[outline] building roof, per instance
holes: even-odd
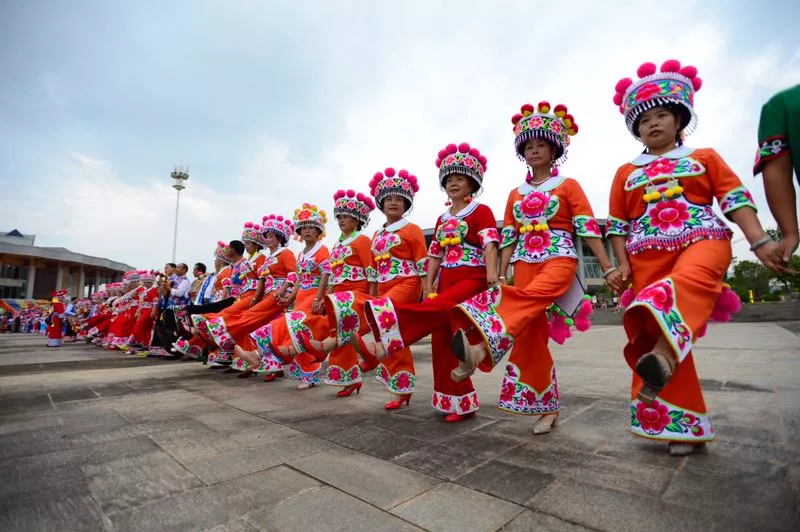
[[[9,243],[9,239],[4,239],[0,241],[0,254],[4,254],[22,256],[57,261],[74,263],[117,271],[124,272],[130,271],[136,269],[129,265],[104,258],[90,256],[73,252],[63,247],[41,247],[30,245]]]

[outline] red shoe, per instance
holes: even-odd
[[[277,379],[285,376],[284,372],[280,370],[280,372],[266,374],[263,380],[263,382],[271,382]]]
[[[445,416],[444,420],[448,423],[454,423],[459,422],[472,417],[476,414],[472,412],[467,414],[462,414],[452,413]]]
[[[348,397],[354,393],[359,394],[362,387],[363,382],[358,382],[347,387],[341,390],[337,393],[337,397]]]
[[[410,406],[410,395],[406,395],[403,399],[391,401],[385,404],[385,410],[396,410],[402,407],[404,403],[408,406]]]
[[[375,369],[379,365],[379,361],[373,352],[369,348],[360,335],[354,334],[351,339],[351,343],[361,359],[359,363],[359,367],[363,373],[367,373]]]
[[[311,336],[308,334],[302,334],[300,338],[302,346],[304,347],[305,351],[314,356],[315,360],[318,362],[323,362],[327,359],[327,354],[323,351],[318,349],[312,344],[311,340]]]

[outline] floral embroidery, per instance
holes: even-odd
[[[298,354],[305,352],[305,348],[303,344],[303,337],[312,338],[312,333],[309,327],[305,324],[306,314],[305,312],[296,310],[285,314],[286,323],[293,346]]]
[[[743,207],[749,207],[756,211],[757,209],[751,194],[745,186],[739,186],[726,194],[719,203],[723,214],[729,217],[730,213]]]
[[[692,332],[680,313],[676,305],[676,297],[674,283],[669,277],[649,285],[638,293],[633,303],[626,308],[625,314],[638,307],[645,307],[657,321],[666,338],[670,343],[677,356],[679,361],[683,361],[692,348]]]
[[[250,368],[249,364],[245,361],[235,356],[233,360],[230,368],[240,371],[246,371]]]
[[[333,307],[335,320],[337,324],[336,330],[338,345],[344,345],[350,342],[352,337],[361,327],[360,318],[354,307],[355,299],[354,293],[350,291],[343,291],[341,292],[336,292],[327,296]]]
[[[232,351],[235,341],[228,331],[224,318],[220,316],[205,322],[207,330],[213,341],[221,350]]]
[[[708,415],[686,410],[659,399],[650,404],[646,404],[636,399],[631,402],[631,431],[635,434],[648,438],[672,441],[710,441],[714,439],[714,430]]]
[[[335,365],[329,365],[327,369],[324,381],[327,384],[331,385],[346,386],[360,382],[362,381],[360,368],[356,365],[348,370]]]
[[[586,238],[602,238],[602,235],[599,224],[595,218],[591,216],[581,215],[573,216],[573,224],[576,236]]]
[[[523,197],[523,199],[514,203],[513,210],[514,217],[516,221],[523,225],[529,224],[538,220],[549,220],[558,212],[560,204],[560,200],[558,195],[543,191],[534,189]]]
[[[481,249],[485,249],[491,243],[499,244],[500,240],[500,235],[498,229],[495,227],[488,227],[478,232],[478,235]]]
[[[501,234],[500,249],[516,244],[518,236],[518,233],[513,225],[502,227]]]
[[[379,331],[380,340],[386,350],[387,354],[391,354],[404,348],[405,346],[400,333],[397,316],[392,301],[387,298],[379,298],[381,299],[371,300],[366,303],[368,309],[372,312]]]
[[[434,409],[447,414],[456,413],[454,414],[464,415],[478,410],[480,406],[477,393],[473,391],[465,395],[448,395],[434,390],[432,398],[431,405]]]
[[[431,243],[428,249],[428,257],[440,259],[444,257],[444,250],[438,241],[434,238]]]
[[[627,178],[624,187],[626,191],[631,191],[651,183],[672,179],[689,178],[704,175],[706,171],[705,167],[699,162],[689,157],[683,157],[677,160],[661,157],[642,167],[635,169]]]
[[[648,203],[644,214],[632,222],[625,247],[630,254],[640,253],[646,249],[655,249],[672,251],[685,247],[698,240],[709,239],[723,240],[730,237],[730,230],[709,205],[696,205],[683,196],[672,199]]]
[[[499,287],[494,287],[469,299],[458,306],[482,333],[495,365],[510,351],[514,343],[514,337],[508,333],[502,318],[495,310],[499,305],[502,297],[502,293]]]
[[[289,370],[289,374],[293,377],[297,379],[302,383],[309,384],[319,384],[321,369],[317,369],[309,372],[303,370],[296,361],[292,361]]]
[[[213,352],[209,354],[208,364],[228,365],[232,362],[233,356],[233,352],[229,351],[219,350],[220,351]]]
[[[691,107],[693,103],[693,97],[694,89],[685,83],[681,81],[670,79],[662,79],[646,83],[634,89],[624,101],[623,106],[626,111],[639,104],[658,98],[668,97],[672,99],[678,99],[684,102],[687,106]]]
[[[407,371],[400,371],[393,375],[390,374],[386,366],[380,363],[376,373],[376,380],[385,385],[390,392],[400,394],[408,394],[413,393],[415,389],[416,377],[414,373]]]
[[[396,247],[402,243],[401,237],[395,233],[391,232],[381,232],[373,239],[372,246],[373,253],[377,255],[389,252],[392,248]]]
[[[616,218],[609,216],[606,223],[606,236],[622,236],[624,237],[628,235],[630,231],[631,225],[629,222]]]
[[[788,153],[790,145],[787,136],[780,135],[767,138],[761,142],[757,151],[753,170],[754,176],[762,171],[765,163]]]
[[[512,262],[521,261],[532,263],[542,262],[557,257],[564,257],[577,259],[577,254],[575,250],[572,234],[567,231],[552,229],[554,230],[534,231],[526,233],[518,240],[516,248],[512,256]]]
[[[525,415],[540,415],[554,413],[560,411],[559,394],[556,376],[555,367],[551,368],[551,384],[541,393],[537,393],[536,389],[520,380],[520,370],[515,364],[507,363],[505,370],[505,375],[502,386],[499,401],[499,409]]]
[[[454,216],[449,218],[438,226],[435,232],[433,242],[438,242],[439,249],[434,250],[443,252],[441,267],[446,268],[452,268],[462,266],[470,266],[479,267],[485,265],[483,248],[478,248],[467,242],[466,238],[469,230],[467,222],[463,219]]]

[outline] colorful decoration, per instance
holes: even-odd
[[[284,246],[295,233],[295,228],[294,224],[291,220],[280,215],[270,214],[262,218],[262,223],[261,230],[262,234],[270,233],[275,234]]]
[[[458,145],[454,144],[450,144],[438,152],[436,166],[439,170],[439,177],[440,185],[443,189],[448,176],[455,174],[465,175],[471,179],[477,184],[478,190],[473,194],[476,195],[482,190],[482,180],[487,167],[487,158],[476,148],[465,142]]]
[[[373,177],[369,183],[370,191],[378,207],[382,208],[383,201],[387,196],[396,195],[409,201],[408,210],[413,206],[414,196],[419,191],[419,187],[417,178],[404,169],[398,172],[393,168],[385,168],[384,172],[377,172]]]
[[[579,129],[577,124],[565,105],[561,104],[556,105],[552,110],[549,102],[543,100],[535,107],[530,104],[526,104],[521,107],[520,113],[515,114],[512,118],[513,129],[515,136],[515,147],[518,157],[524,161],[524,147],[527,142],[534,139],[541,139],[553,144],[556,148],[554,164],[559,165],[566,161],[567,149],[570,143],[570,138],[578,133]]]
[[[334,217],[341,215],[345,215],[353,217],[364,225],[369,224],[369,215],[375,208],[375,204],[369,196],[361,193],[357,193],[351,189],[346,191],[340,189],[333,195],[334,203]]]
[[[293,220],[297,240],[303,240],[300,236],[302,227],[313,227],[319,230],[320,234],[320,240],[326,236],[325,225],[327,222],[327,215],[325,211],[319,209],[317,205],[307,203],[303,203],[301,208],[295,210]]]
[[[245,222],[244,227],[241,238],[245,242],[251,242],[260,246],[263,248],[266,244],[264,240],[263,236],[261,232],[261,226],[252,222]]]

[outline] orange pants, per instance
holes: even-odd
[[[419,276],[398,278],[378,285],[378,299],[361,292],[338,292],[326,297],[326,308],[328,316],[335,321],[337,338],[340,345],[344,345],[355,332],[364,333],[368,331],[369,326],[365,311],[368,305],[417,302],[423,289]],[[400,395],[407,395],[414,392],[416,377],[412,353],[408,346],[392,352],[392,356],[383,359],[377,368],[376,379],[387,387],[390,392]],[[340,356],[351,358],[337,363],[344,365],[351,364],[358,366],[357,354],[351,351],[349,355],[345,354]],[[376,341],[381,338],[376,334]]]
[[[664,336],[672,348],[678,361],[677,369],[654,403],[647,406],[636,398],[642,386],[641,380],[634,374],[631,390],[631,430],[636,435],[657,440],[702,442],[714,440],[715,434],[707,411],[693,360],[692,349],[697,333],[708,321],[723,287],[723,279],[733,257],[730,240],[703,240],[676,251],[648,250],[630,257],[635,299],[626,309],[623,322],[628,339],[624,352],[627,363],[633,369],[640,356],[651,351],[660,336]]]
[[[569,289],[577,271],[577,260],[566,258],[556,258],[540,263],[515,262],[514,286],[500,286],[481,293],[458,306],[456,313],[459,325],[467,330],[471,342],[483,341],[490,355],[481,365],[482,371],[490,371],[509,353],[499,404],[500,409],[523,415],[543,415],[558,412],[560,407],[555,367],[548,346],[549,338],[547,308]]]
[[[339,326],[336,315],[336,306],[329,297],[325,297],[325,301],[329,330],[329,335],[337,338],[338,347],[329,353],[328,365],[324,379],[324,383],[335,386],[348,386],[362,381],[362,374],[359,364],[358,354],[349,342],[349,335],[345,341],[341,341],[338,334]],[[365,280],[362,281],[346,281],[335,286],[334,294],[345,295],[346,300],[358,298],[362,301],[369,297],[369,283]],[[366,332],[366,321],[360,319],[354,310],[349,317],[342,316],[342,325],[343,331],[352,332],[354,328],[360,333]],[[332,296],[335,300],[336,296]]]

